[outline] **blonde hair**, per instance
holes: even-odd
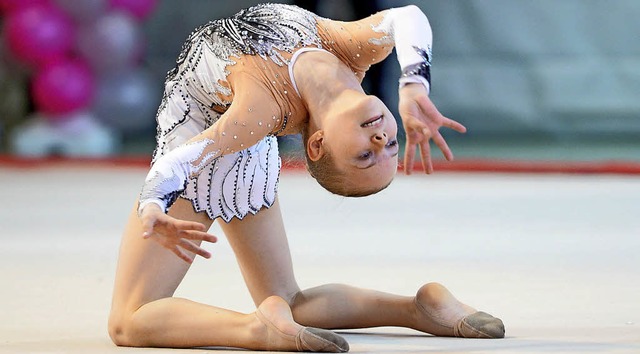
[[[306,149],[310,135],[305,128],[303,135],[303,140],[306,164],[307,169],[311,176],[326,190],[334,194],[346,197],[362,197],[371,195],[379,192],[389,186],[390,182],[379,188],[378,187],[366,189],[364,188],[353,187],[354,183],[349,183],[349,176],[345,173],[337,168],[332,154],[327,149],[321,158],[316,161],[311,160]]]

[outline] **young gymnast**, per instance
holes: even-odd
[[[195,30],[186,42],[175,69],[169,72],[158,116],[158,146],[138,202],[132,211],[122,239],[109,325],[110,336],[118,346],[183,347],[218,346],[273,350],[346,352],[349,346],[342,337],[327,329],[402,326],[440,336],[499,338],[505,336],[502,321],[459,302],[440,283],[425,284],[412,298],[334,284],[301,291],[294,279],[291,258],[276,193],[280,167],[276,136],[302,133],[310,173],[329,191],[346,196],[365,196],[387,187],[396,172],[398,150],[396,121],[382,101],[363,92],[360,83],[368,67],[384,59],[395,46],[403,73],[400,83],[400,112],[407,135],[405,166],[408,174],[417,148],[427,173],[432,173],[429,144],[432,138],[448,160],[453,155],[438,130],[442,126],[464,133],[464,126],[441,115],[428,97],[430,85],[431,31],[427,17],[415,6],[390,9],[355,22],[331,21],[294,6],[267,3],[243,10],[231,18],[215,20]],[[172,297],[196,255],[209,258],[211,254],[201,247],[202,242],[216,242],[216,237],[206,233],[215,218],[222,218],[221,226],[232,247],[256,307],[255,313],[246,314]]]

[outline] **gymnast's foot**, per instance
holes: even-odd
[[[264,338],[264,349],[272,351],[300,351],[323,352],[348,352],[349,346],[345,339],[331,331],[309,327],[304,327],[296,323],[293,318],[290,307],[285,300],[277,296],[271,296],[262,302],[255,313],[258,320],[262,324],[256,332],[259,336]]]
[[[430,283],[423,286],[418,290],[414,303],[417,309],[416,329],[438,336],[450,336],[470,338],[503,338],[505,333],[504,325],[501,320],[483,312],[477,310],[459,301],[443,286],[437,283]]]

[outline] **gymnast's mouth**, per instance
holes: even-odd
[[[384,115],[380,115],[372,118],[361,124],[361,127],[371,127],[379,125],[383,121]]]

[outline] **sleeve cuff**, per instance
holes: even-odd
[[[423,77],[419,75],[413,75],[411,76],[401,77],[399,80],[399,89],[411,83],[416,83],[423,84],[426,89],[428,94],[430,93],[430,83]]]
[[[147,199],[139,203],[137,212],[139,217],[141,216],[141,213],[144,207],[150,204],[154,204],[158,205],[166,214],[166,205],[162,200],[158,199]]]

